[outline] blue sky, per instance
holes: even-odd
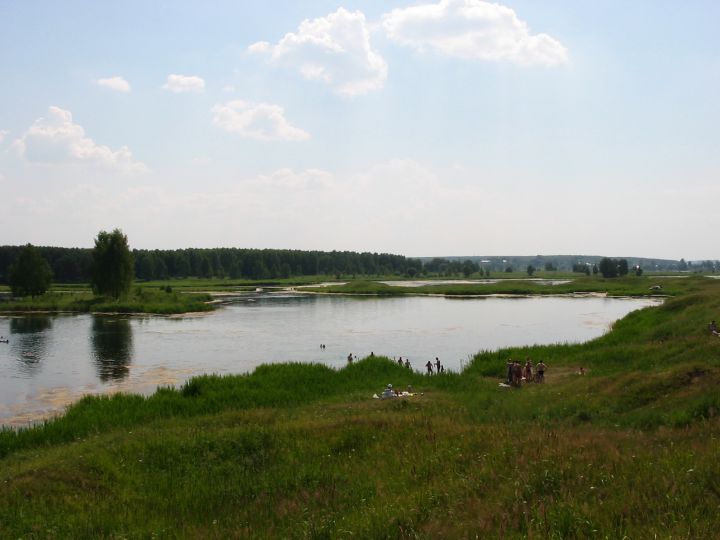
[[[121,227],[137,249],[222,246],[385,251],[410,255],[535,254],[574,253],[700,259],[719,257],[714,239],[720,229],[720,59],[719,2],[512,1],[498,5],[476,0],[444,0],[436,2],[0,2],[0,190],[3,194],[0,244],[90,246],[98,230]]]

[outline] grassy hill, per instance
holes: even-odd
[[[250,375],[194,378],[180,389],[162,389],[152,396],[85,397],[62,417],[30,430],[0,432],[0,538],[699,538],[717,538],[720,525],[720,422],[720,339],[706,331],[708,322],[720,314],[720,280],[688,278],[686,287],[662,306],[634,312],[615,324],[611,333],[586,344],[519,348],[478,354],[464,373],[429,377],[413,373],[383,358],[369,358],[338,371],[323,366],[292,364],[262,366]],[[548,364],[547,382],[516,389],[500,388],[507,357],[528,358]],[[388,383],[404,388],[410,383],[418,395],[386,401],[371,399]]]

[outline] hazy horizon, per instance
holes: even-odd
[[[682,4],[608,1],[600,3],[458,0],[236,3],[222,0],[208,5],[179,0],[170,7],[132,0],[118,4],[96,3],[8,2],[0,5],[0,48],[6,52],[0,65],[0,192],[3,196],[0,243],[90,248],[99,230],[123,229],[134,249],[164,249],[225,247],[386,252],[415,257],[434,257],[426,253],[536,254],[541,253],[591,253],[674,260],[718,260],[714,237],[720,230],[720,59],[720,4],[706,0]]]

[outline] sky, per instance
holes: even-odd
[[[99,230],[123,229],[133,248],[237,247],[388,252],[411,256],[581,254],[687,259],[719,259],[720,203],[720,1],[508,0],[498,4],[480,0],[398,1],[66,1],[0,0],[0,243],[90,247]]]

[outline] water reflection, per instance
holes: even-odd
[[[94,361],[98,371],[98,375],[101,381],[121,381],[129,375],[129,365],[132,359],[133,349],[133,338],[131,325],[129,319],[100,316],[93,316],[91,339]]]
[[[39,368],[41,360],[45,357],[48,337],[52,328],[52,320],[49,316],[37,315],[31,316],[12,318],[9,326],[10,334],[15,338],[11,340],[13,353],[21,364],[24,372],[34,372]]]
[[[43,332],[52,328],[52,320],[49,316],[39,315],[29,315],[31,316],[15,317],[10,320],[10,332],[13,334],[35,334]]]

